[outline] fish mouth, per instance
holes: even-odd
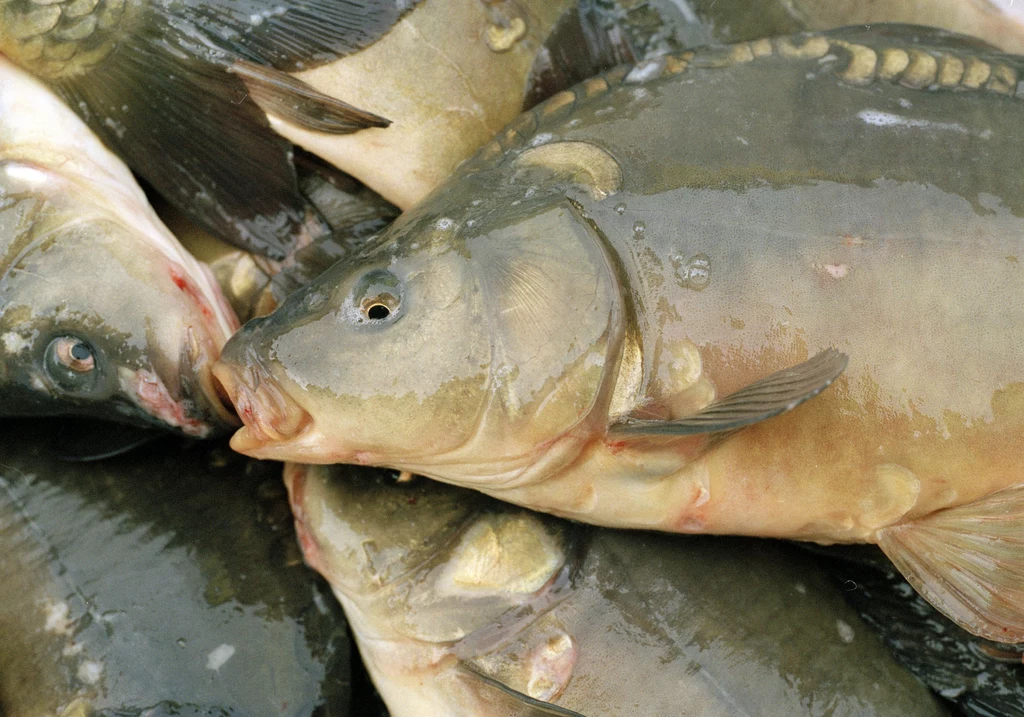
[[[181,389],[183,412],[183,430],[193,436],[193,429],[203,430],[199,426],[205,427],[204,436],[214,432],[238,427],[240,422],[234,411],[230,398],[223,390],[221,385],[214,377],[212,368],[216,354],[213,350],[213,341],[202,343],[193,328],[188,326],[181,356]]]
[[[166,383],[158,372],[149,368],[130,369],[126,367],[119,370],[122,388],[145,413],[149,421],[165,428],[176,429],[185,435],[197,438],[209,438],[237,427],[239,422],[212,375],[212,356],[216,355],[213,340],[200,341],[192,327],[187,327],[185,340],[179,354],[177,366],[170,377],[170,383]]]
[[[296,438],[305,432],[313,423],[311,415],[286,393],[282,391],[272,376],[255,358],[242,367],[220,360],[213,366],[213,374],[231,401],[243,425],[232,437],[230,445],[237,452],[259,458],[272,458],[273,447]]]

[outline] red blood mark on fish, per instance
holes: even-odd
[[[560,632],[533,649],[529,654],[526,661],[530,670],[530,675],[526,690],[530,696],[545,701],[550,701],[557,698],[564,690],[572,676],[578,653],[575,643],[567,633]]]
[[[824,265],[825,271],[833,278],[838,279],[846,277],[849,272],[849,265],[845,264],[828,264]]]
[[[622,440],[612,440],[606,438],[604,442],[606,447],[611,454],[612,455],[618,455],[626,448],[626,441]]]
[[[256,411],[251,394],[246,388],[244,389],[240,388],[236,389],[233,400],[235,407],[237,413],[245,425],[258,428]]]
[[[215,318],[214,314],[205,297],[188,277],[182,273],[180,265],[172,264],[170,268],[170,277],[173,283],[190,298],[199,309],[204,318],[209,322],[213,322]]]
[[[374,465],[378,459],[377,455],[368,451],[355,451],[352,456],[352,461],[360,465]]]
[[[241,322],[224,294],[219,288],[219,284],[210,268],[206,264],[201,264],[200,269],[208,280],[210,286],[214,288],[214,296],[219,306],[222,316],[226,317],[228,326],[231,333],[238,330],[241,326]]]

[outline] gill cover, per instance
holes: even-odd
[[[483,292],[490,339],[490,400],[479,437],[501,441],[518,453],[527,453],[540,442],[558,437],[592,415],[600,415],[608,405],[623,331],[622,302],[615,266],[595,228],[568,201],[523,211],[525,218],[466,241]]]

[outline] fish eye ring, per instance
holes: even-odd
[[[59,362],[76,373],[87,373],[95,370],[96,366],[95,354],[91,347],[79,338],[68,336],[64,336],[54,339],[51,343],[51,349]]]
[[[366,320],[377,321],[382,321],[389,318],[398,305],[398,299],[389,293],[383,293],[377,296],[365,299],[362,303],[362,312]]]
[[[371,327],[378,327],[398,321],[404,312],[404,288],[400,279],[388,269],[372,269],[361,276],[355,283],[344,305],[345,314],[351,323]]]

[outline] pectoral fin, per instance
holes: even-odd
[[[915,589],[941,612],[973,634],[998,642],[1013,643],[1024,642],[1024,483],[1003,490],[970,504],[937,512],[927,517],[879,531],[878,544]]]
[[[479,695],[494,712],[488,712],[503,717],[586,717],[577,712],[529,697],[481,671],[469,661],[461,661],[458,668],[464,677],[480,685]]]
[[[801,364],[772,374],[711,404],[694,414],[670,421],[623,419],[610,427],[609,434],[613,436],[668,435],[685,435],[708,434],[730,431],[762,421],[790,410],[817,395],[831,384],[846,368],[849,356],[829,348]]]
[[[303,81],[272,68],[245,61],[236,61],[229,70],[242,78],[253,100],[269,115],[275,116],[308,131],[335,134],[347,134],[370,127],[386,127],[391,124],[390,120],[355,107],[318,91]]]

